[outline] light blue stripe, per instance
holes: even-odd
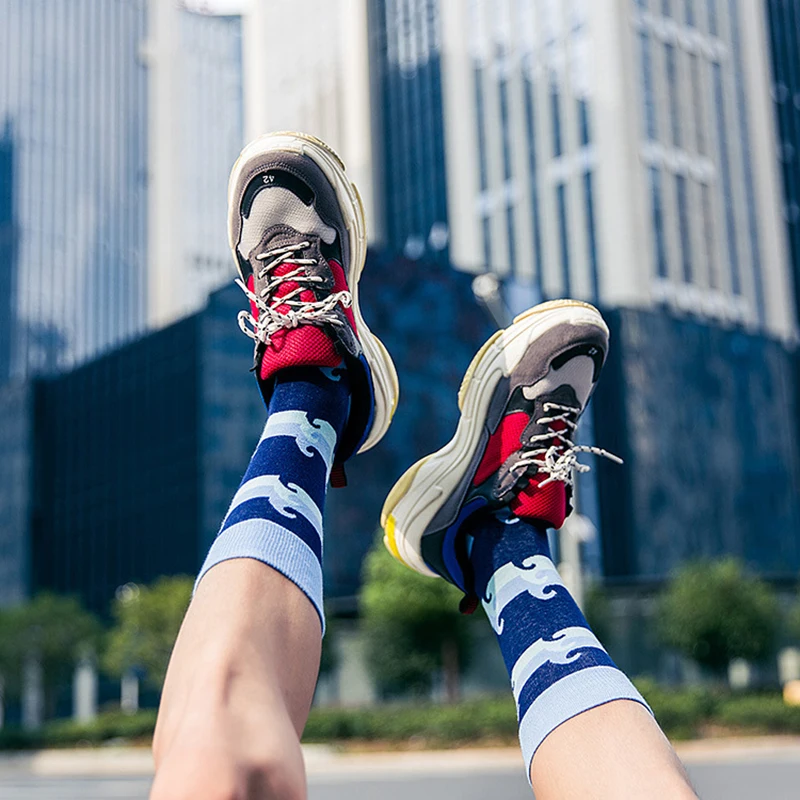
[[[278,412],[271,413],[268,418],[260,440],[259,446],[267,439],[274,437],[286,437],[293,438],[299,450],[306,456],[311,458],[315,449],[323,459],[329,472],[332,465],[337,442],[337,436],[336,432],[330,423],[322,419],[316,419],[310,421],[306,412],[301,410],[286,410]]]
[[[242,485],[238,490],[232,501],[231,506],[222,525],[223,531],[228,518],[239,505],[250,500],[260,498],[266,498],[276,512],[290,519],[296,519],[298,513],[310,523],[321,537],[323,528],[323,519],[320,509],[306,491],[296,484],[292,483],[284,485],[279,475],[262,475],[251,479]]]
[[[596,666],[580,670],[558,680],[536,698],[520,720],[519,733],[520,743],[529,781],[531,763],[538,748],[547,736],[563,723],[579,714],[611,701],[625,699],[639,702],[652,713],[649,707],[631,681],[618,669],[607,666]]]
[[[315,554],[295,533],[268,520],[252,519],[238,523],[223,531],[214,541],[196,580],[195,589],[208,571],[218,564],[228,560],[240,558],[251,558],[269,565],[297,585],[307,596],[314,606],[320,618],[323,634],[325,630],[325,621],[323,607],[323,585],[322,568]]]

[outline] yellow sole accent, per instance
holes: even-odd
[[[389,518],[394,509],[408,491],[419,469],[430,459],[433,454],[430,454],[414,464],[399,478],[387,496],[382,509],[381,516],[381,526],[386,530]]]
[[[395,521],[394,517],[390,515],[386,521],[384,528],[385,529],[384,544],[391,554],[399,561],[404,564],[405,564],[399,553],[396,543],[395,534]]]
[[[582,301],[567,299],[561,299],[559,300],[547,301],[531,308],[514,318],[513,324],[534,315],[558,308],[569,307],[582,307],[593,311],[599,314],[599,311],[592,305]]]

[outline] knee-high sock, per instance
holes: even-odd
[[[589,627],[583,615],[560,578],[551,559],[545,532],[520,519],[506,515],[477,514],[466,522],[465,531],[471,544],[470,559],[475,575],[475,588],[495,632],[510,676],[518,714],[520,744],[528,773],[537,748],[552,731],[567,720],[592,708],[617,699],[630,699],[647,705],[632,683],[616,666]]]
[[[290,579],[307,595],[319,614],[324,629],[322,572],[323,514],[327,485],[337,445],[349,413],[350,389],[345,368],[296,367],[284,370],[278,375],[269,405],[267,423],[247,470],[197,579],[197,584],[214,565],[235,558],[252,558],[266,563]]]

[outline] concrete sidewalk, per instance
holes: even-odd
[[[518,748],[466,748],[450,750],[440,750],[357,753],[343,752],[327,745],[305,745],[303,751],[309,777],[345,777],[355,774],[373,774],[377,775],[413,773],[421,775],[434,775],[438,773],[506,771],[510,768],[523,767]],[[0,779],[29,775],[43,777],[68,776],[92,777],[115,776],[150,776],[153,772],[152,756],[148,748],[120,747],[91,748],[0,753]],[[762,759],[800,761],[800,736],[765,737],[714,739],[677,743],[676,750],[685,764],[696,764],[756,761]]]

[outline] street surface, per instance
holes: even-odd
[[[487,796],[506,800],[530,800],[531,796],[516,752],[511,750],[485,750],[364,755],[360,756],[338,755],[320,749],[308,753],[309,800],[405,800],[409,798],[416,800],[484,800]],[[721,744],[693,743],[679,748],[701,800],[750,800],[755,797],[776,800],[795,800],[800,794],[800,739]],[[144,773],[124,775],[100,774],[90,777],[75,774],[74,770],[83,768],[80,758],[72,767],[63,766],[62,774],[35,774],[36,770],[46,772],[58,764],[35,766],[32,773],[22,766],[0,762],[0,800],[146,800],[151,779],[141,758],[137,768],[129,761],[121,764],[120,769]],[[113,770],[113,762],[108,759],[98,772]]]

